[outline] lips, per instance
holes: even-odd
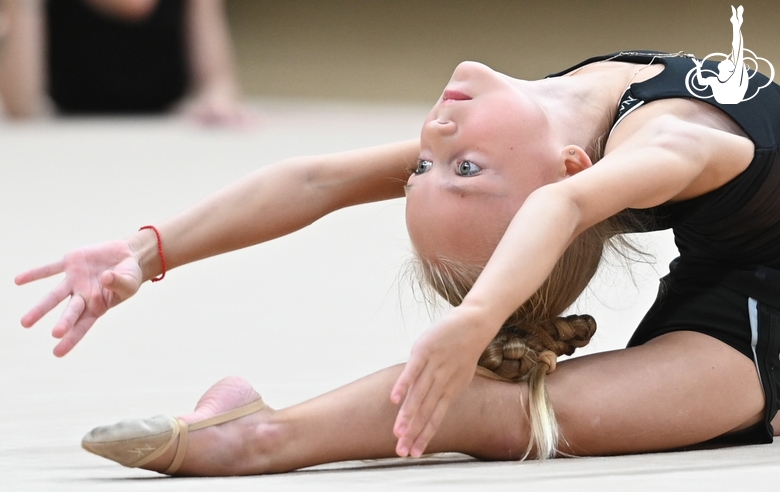
[[[443,94],[443,100],[454,100],[458,101],[467,100],[471,100],[472,98],[466,94],[462,92],[456,90],[450,89],[446,89]]]

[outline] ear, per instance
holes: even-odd
[[[565,169],[566,176],[573,176],[581,171],[591,167],[593,164],[587,153],[581,148],[575,145],[569,145],[564,147],[561,154],[561,159],[563,162]]]

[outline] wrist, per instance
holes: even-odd
[[[495,336],[508,319],[513,315],[520,306],[520,302],[512,292],[508,292],[504,293],[497,289],[490,291],[485,291],[484,284],[480,286],[478,281],[468,294],[464,298],[462,302],[458,308],[462,309],[466,312],[470,312],[478,320],[485,330],[491,331],[491,336]]]
[[[150,280],[159,276],[163,273],[163,263],[160,255],[157,235],[154,230],[148,229],[144,229],[137,232],[126,239],[131,249],[135,252],[142,275],[142,281]]]
[[[465,302],[452,309],[451,314],[463,320],[469,328],[467,336],[470,338],[471,346],[479,347],[480,351],[490,343],[496,335],[503,324],[503,320],[497,320],[492,314],[487,307]]]

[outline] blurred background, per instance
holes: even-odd
[[[636,49],[691,52],[701,57],[714,52],[730,52],[730,0],[667,0],[645,1],[605,0],[347,0],[224,0],[223,7],[199,9],[206,22],[193,28],[186,54],[206,61],[185,67],[190,71],[211,72],[217,76],[201,75],[189,79],[190,92],[199,79],[210,78],[204,85],[217,86],[199,107],[219,119],[232,120],[230,103],[236,92],[249,100],[260,98],[299,98],[370,102],[434,102],[458,61],[476,60],[514,76],[530,79],[543,77],[594,55]],[[780,47],[776,34],[780,19],[780,4],[775,0],[744,0],[745,20],[742,30],[746,47],[780,67]],[[85,4],[105,6],[126,19],[142,19],[157,0],[81,0]],[[18,52],[15,61],[6,54],[0,70],[0,88],[7,86],[8,74],[30,69],[31,52]],[[9,45],[9,17],[0,22],[0,45]],[[0,0],[0,5],[22,5],[45,4],[45,0]],[[13,82],[29,91],[34,85],[34,73]],[[218,0],[195,0],[184,5],[221,4]],[[68,51],[58,39],[48,51]],[[50,19],[64,16],[63,10],[49,8]],[[227,48],[220,51],[222,30],[226,34]],[[162,5],[169,6],[175,0],[164,0]],[[87,32],[82,21],[77,29]]]
[[[287,0],[228,0],[226,4],[234,41],[241,82],[247,95],[306,97],[376,101],[435,101],[458,61],[479,60],[493,68],[521,78],[539,78],[561,70],[591,56],[624,50],[641,49],[691,52],[701,57],[714,52],[729,52],[731,39],[730,6],[733,2],[718,0],[664,0],[642,1],[612,0]],[[780,23],[780,3],[775,0],[745,0],[743,34],[746,47],[780,67],[780,45],[777,34]]]

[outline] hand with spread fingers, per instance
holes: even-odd
[[[60,319],[53,328],[52,335],[61,341],[54,348],[54,355],[60,357],[65,355],[80,341],[96,320],[111,308],[135,294],[141,285],[143,278],[138,256],[127,241],[114,241],[78,249],[67,254],[59,261],[30,270],[15,277],[15,284],[21,285],[65,272],[65,279],[50,292],[22,318],[21,323],[26,328],[31,327],[45,315],[66,299],[70,299]]]
[[[478,360],[487,344],[480,335],[484,330],[477,328],[474,316],[466,316],[456,308],[425,332],[414,345],[410,358],[390,393],[392,402],[401,406],[393,428],[398,441],[395,452],[400,456],[421,457],[440,425],[450,405],[457,396],[473,379]]]

